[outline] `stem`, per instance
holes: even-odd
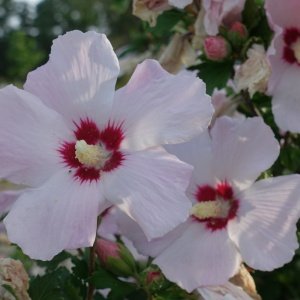
[[[95,253],[96,249],[97,233],[92,247],[90,247],[89,252],[89,257],[88,274],[89,276],[87,277],[91,277],[91,276],[95,270],[95,261],[96,255]],[[94,284],[90,282],[88,284],[88,288],[86,300],[92,300],[95,288]],[[101,222],[101,216],[98,216],[97,223],[96,232]]]
[[[91,276],[95,269],[95,256],[96,242],[96,238],[92,247],[90,247],[89,259],[89,263],[88,270],[89,277]],[[87,295],[86,300],[92,300],[95,288],[94,284],[93,284],[89,282],[88,287]]]
[[[249,109],[253,116],[261,116],[261,114],[257,108],[256,108],[251,100],[248,92],[242,91],[241,94],[245,103]]]

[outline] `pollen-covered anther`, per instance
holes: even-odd
[[[230,203],[226,202],[222,200],[216,200],[214,201],[203,201],[196,204],[192,207],[191,212],[192,215],[201,220],[203,220],[209,218],[222,218],[227,217],[230,207]]]
[[[105,163],[108,159],[109,153],[99,145],[90,145],[85,142],[85,140],[80,140],[76,142],[75,147],[75,156],[76,158],[79,162],[87,167],[102,168]]]
[[[296,42],[292,44],[291,48],[293,49],[294,53],[294,55],[298,63],[300,63],[300,39],[298,38]]]

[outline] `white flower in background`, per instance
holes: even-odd
[[[241,19],[241,13],[243,9],[245,4],[245,0],[203,0],[202,5],[205,12],[204,21],[204,25],[207,35],[216,35],[219,33],[219,29],[220,25],[229,25]]]
[[[109,206],[117,205],[141,226],[149,239],[163,235],[186,219],[191,205],[185,194],[192,168],[166,152],[160,145],[171,143],[179,143],[191,138],[207,128],[213,111],[209,96],[205,95],[205,84],[190,74],[172,75],[163,70],[157,61],[148,60],[138,66],[127,85],[115,93],[114,89],[119,70],[118,60],[106,36],[92,32],[82,33],[75,30],[59,37],[54,42],[48,62],[28,75],[24,91],[11,85],[0,91],[0,177],[31,187],[22,193],[10,210],[4,221],[10,240],[19,245],[26,254],[37,259],[50,259],[63,249],[73,249],[92,246],[96,235],[97,216]]]
[[[142,20],[148,22],[151,26],[155,26],[157,17],[164,11],[171,8],[169,5],[167,0],[133,0],[133,15],[137,16],[138,17]]]
[[[233,99],[227,96],[227,93],[225,89],[217,90],[219,89],[214,89],[211,100],[214,107],[215,111],[211,125],[211,127],[214,122],[214,120],[218,117],[225,116],[223,115],[229,116],[235,118],[245,118],[245,116],[237,111],[236,109],[238,103]]]
[[[169,4],[175,7],[182,9],[193,2],[193,0],[168,0]]]
[[[192,3],[192,0],[133,0],[133,15],[134,15],[145,21],[149,22],[150,26],[155,26],[157,17],[164,11],[172,8],[172,6],[175,7],[182,9],[189,4]]]
[[[197,59],[197,52],[193,49],[189,40],[189,35],[176,33],[172,38],[168,45],[162,54],[159,60],[160,63],[164,69],[171,73],[175,74],[182,70],[184,67],[188,67],[195,64]]]
[[[242,288],[235,285],[229,282],[226,283],[226,284],[218,286],[202,287],[197,289],[197,291],[201,296],[202,297],[198,300],[253,300]]]
[[[200,137],[182,145],[166,146],[167,150],[176,155],[182,160],[191,164],[195,167],[187,194],[193,203],[189,219],[164,237],[148,242],[140,229],[126,217],[120,218],[120,230],[134,242],[137,249],[143,254],[155,257],[153,263],[158,265],[166,277],[180,286],[190,292],[201,286],[224,285],[239,269],[242,260],[252,268],[269,271],[279,267],[291,260],[298,246],[296,225],[300,212],[300,175],[291,175],[259,180],[255,182],[256,178],[273,164],[279,153],[279,146],[271,129],[259,118],[240,120],[223,117],[216,120],[215,124],[210,132],[211,139],[205,134]]]
[[[16,298],[22,300],[31,300],[27,292],[29,285],[28,280],[29,282],[28,276],[21,262],[17,260],[15,260],[8,258],[0,258],[0,300],[15,300]],[[8,286],[14,292],[15,296],[7,290],[4,286]]]
[[[257,92],[264,93],[267,89],[268,81],[271,74],[271,68],[268,60],[263,45],[255,44],[248,50],[247,55],[248,59],[240,66],[238,68],[235,74],[234,80],[238,91],[244,90],[248,90],[251,97]]]

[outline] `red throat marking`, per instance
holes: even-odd
[[[107,126],[102,130],[99,129],[95,122],[88,118],[80,120],[79,124],[74,122],[76,129],[75,127],[74,133],[75,141],[69,142],[70,141],[63,142],[58,150],[63,161],[66,167],[70,169],[69,171],[74,171],[73,176],[81,182],[91,181],[98,181],[101,176],[101,172],[109,172],[120,166],[125,158],[124,154],[119,149],[124,136],[122,129],[122,124],[117,125],[112,122],[108,122]],[[94,145],[98,144],[105,148],[110,154],[107,160],[102,168],[88,167],[82,164],[76,157],[75,149],[76,141],[84,140],[87,144]]]

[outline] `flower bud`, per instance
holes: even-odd
[[[106,269],[107,269],[118,276],[128,276],[132,275],[135,269],[135,262],[134,258],[130,252],[125,246],[120,243],[115,242],[103,239],[98,239],[96,243],[96,252],[100,261]]]
[[[228,38],[234,47],[239,47],[247,40],[248,36],[248,31],[245,25],[240,22],[234,22],[231,26],[228,32]]]
[[[161,272],[159,271],[151,271],[147,273],[146,280],[147,284],[151,284],[157,280],[161,278]]]
[[[144,269],[144,271],[140,274],[142,280],[147,287],[151,293],[155,293],[157,291],[165,289],[169,284],[168,280],[166,280],[166,279],[162,273],[157,267],[153,266],[149,266],[148,268]]]
[[[204,41],[204,51],[206,56],[209,60],[216,61],[221,61],[228,57],[231,51],[229,43],[222,37],[220,36],[213,36],[211,37],[206,37]]]
[[[240,22],[237,21],[232,24],[230,28],[230,32],[232,32],[236,33],[242,38],[247,38],[248,36],[248,31],[245,25]]]

